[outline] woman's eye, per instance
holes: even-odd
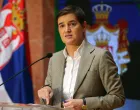
[[[63,28],[65,26],[63,25],[59,25],[59,28]]]
[[[71,22],[71,26],[76,26],[76,23],[74,21],[72,24]]]

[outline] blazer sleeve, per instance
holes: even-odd
[[[45,86],[53,87],[52,86],[52,81],[51,83],[52,79],[51,76],[52,78],[51,71],[52,71],[51,68],[51,61],[52,63],[51,59],[52,58],[50,58],[48,67],[47,76],[45,80]],[[46,104],[46,100],[42,99],[40,99],[40,104],[44,104],[42,105]],[[52,99],[50,99],[50,105],[52,105]]]
[[[101,55],[99,63],[99,74],[103,85],[107,93],[105,96],[90,97],[86,98],[87,105],[88,109],[93,109],[98,108],[104,110],[111,110],[115,108],[117,108],[123,105],[124,105],[125,100],[124,91],[120,77],[121,76],[117,74],[118,70],[110,52],[106,51]]]
[[[45,80],[45,85],[49,85],[47,86],[52,87],[52,68],[51,70],[52,66],[52,58],[50,58],[48,67],[47,76]]]

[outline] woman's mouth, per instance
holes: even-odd
[[[72,35],[65,35],[65,37],[69,39],[70,38],[72,38]]]

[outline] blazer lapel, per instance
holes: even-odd
[[[78,71],[77,78],[74,91],[74,96],[76,92],[77,91],[81,84],[84,79],[85,75],[86,77],[87,71],[88,71],[95,56],[93,53],[93,52],[95,48],[86,41],[84,46],[82,54],[80,63]]]

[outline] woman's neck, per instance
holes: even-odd
[[[78,48],[79,46],[68,45],[67,47],[66,45],[67,52],[69,56],[74,57],[74,53]]]

